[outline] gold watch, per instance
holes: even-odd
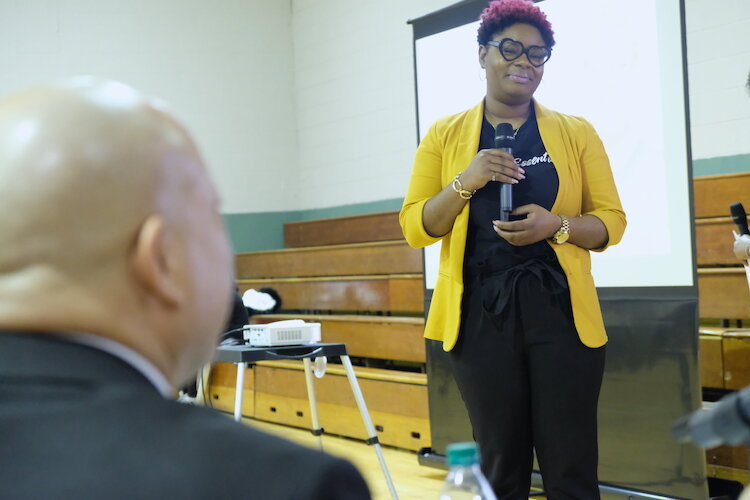
[[[561,226],[555,234],[550,238],[554,243],[561,244],[565,243],[569,239],[570,233],[570,229],[568,217],[564,215],[559,215],[562,222]]]

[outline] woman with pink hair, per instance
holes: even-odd
[[[478,59],[486,79],[486,97],[472,109],[436,121],[419,145],[399,221],[409,244],[418,248],[442,240],[440,267],[425,330],[425,337],[441,342],[450,355],[453,373],[470,417],[474,436],[480,447],[483,468],[499,499],[528,499],[534,449],[538,459],[548,499],[598,499],[597,403],[604,369],[606,334],[591,272],[590,251],[602,251],[621,240],[626,222],[604,146],[587,120],[551,111],[533,99],[556,40],[545,14],[532,2],[524,0],[498,0],[483,11],[478,32]],[[495,127],[501,123],[511,124],[514,140],[513,155],[494,147]],[[509,221],[500,221],[499,202],[502,184],[513,184],[514,209]]]

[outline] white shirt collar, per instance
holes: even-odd
[[[174,389],[164,374],[152,363],[139,353],[128,347],[113,340],[103,337],[87,333],[76,332],[74,333],[67,333],[63,336],[73,342],[91,347],[110,354],[123,361],[132,367],[144,376],[157,390],[164,398],[172,398],[174,395]]]

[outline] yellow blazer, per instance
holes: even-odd
[[[442,240],[439,271],[425,328],[425,337],[443,342],[444,351],[454,348],[459,332],[463,286],[463,264],[470,203],[456,217],[452,230],[440,239],[430,236],[424,228],[422,214],[425,203],[450,183],[457,174],[467,168],[478,149],[484,106],[483,102],[467,111],[441,119],[433,124],[417,149],[412,175],[399,218],[405,238],[412,247],[423,247]],[[608,243],[600,251],[620,241],[626,225],[626,221],[603,144],[592,126],[586,120],[548,110],[534,101],[537,120],[541,137],[558,173],[559,189],[551,212],[572,217],[584,214],[594,215],[605,224],[608,234]],[[600,347],[606,343],[607,338],[591,270],[590,251],[569,243],[551,244],[567,277],[575,324],[581,341],[589,347]]]

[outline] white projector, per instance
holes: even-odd
[[[249,345],[261,347],[268,347],[307,344],[319,342],[321,338],[321,334],[320,323],[306,323],[302,320],[285,320],[267,324],[251,325],[244,330],[243,336]]]

